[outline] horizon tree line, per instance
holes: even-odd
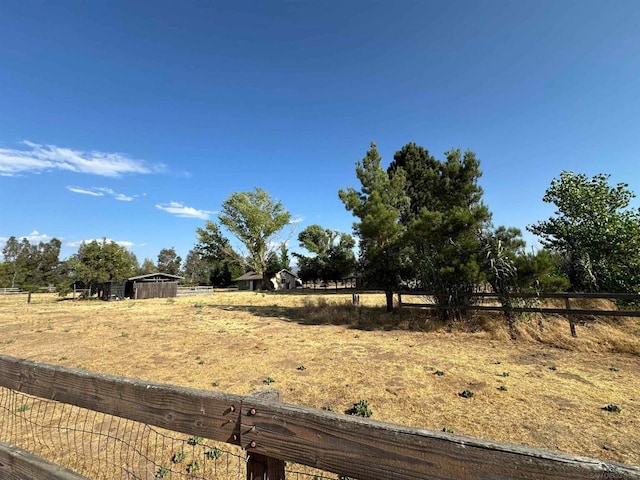
[[[609,175],[588,176],[564,171],[552,181],[542,200],[557,207],[553,217],[526,227],[541,239],[543,249],[528,253],[520,229],[506,226],[494,226],[478,180],[482,174],[479,160],[471,150],[451,149],[440,161],[416,143],[408,143],[396,152],[386,169],[373,142],[363,159],[356,163],[356,174],[361,186],[342,189],[337,193],[348,211],[354,214],[353,235],[312,224],[298,234],[299,247],[309,254],[294,252],[300,278],[306,282],[338,282],[348,275],[360,273],[367,287],[385,291],[388,311],[393,311],[393,292],[409,289],[433,292],[444,318],[457,321],[464,312],[456,307],[483,284],[501,296],[501,301],[508,301],[509,294],[536,291],[586,291],[637,292],[640,288],[640,210],[629,207],[634,195],[625,183],[609,186]],[[106,240],[81,243],[77,253],[64,260],[59,259],[61,243],[57,238],[34,245],[24,238],[9,237],[2,251],[4,261],[0,263],[0,286],[34,290],[41,286],[56,285],[61,293],[67,291],[74,281],[92,284],[160,271],[185,277],[185,283],[224,286],[250,269],[263,277],[262,288],[270,289],[269,278],[282,268],[291,269],[291,255],[287,247],[295,229],[290,213],[264,190],[256,187],[253,191],[232,193],[223,203],[217,222],[210,220],[196,230],[196,242],[183,261],[173,248],[162,248],[155,263],[147,257],[140,265],[134,254],[118,244]],[[236,239],[235,246],[222,232],[222,228]]]

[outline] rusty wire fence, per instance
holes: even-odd
[[[40,457],[95,480],[136,479],[213,479],[228,480],[246,478],[246,456],[243,450],[232,445],[177,433],[130,420],[26,394],[0,386],[0,440],[11,443]],[[305,480],[337,479],[336,475],[293,464],[287,464],[286,479]]]

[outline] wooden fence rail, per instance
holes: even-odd
[[[57,465],[53,464],[15,446],[0,441],[0,478],[10,480],[22,480],[26,479],[41,480],[89,480],[85,477],[77,474]]]
[[[73,405],[171,430],[240,446],[251,455],[293,462],[363,480],[398,479],[493,479],[538,479],[551,480],[640,479],[640,467],[612,463],[555,452],[487,441],[469,437],[414,428],[276,402],[272,399],[219,393],[154,383],[33,362],[0,355],[0,385],[24,393]],[[266,479],[281,479],[281,474],[271,475],[267,472],[259,477]]]
[[[518,307],[498,305],[477,305],[468,300],[464,305],[450,306],[445,306],[434,303],[407,303],[402,300],[403,295],[434,297],[439,295],[433,293],[404,291],[398,293],[398,302],[400,307],[438,309],[442,310],[454,308],[462,310],[519,313],[557,314],[566,316],[569,322],[571,334],[576,338],[575,315],[630,317],[640,317],[640,310],[604,310],[575,308],[571,307],[571,299],[611,299],[635,301],[640,302],[640,294],[634,293],[543,293],[539,294],[527,293],[503,295],[481,292],[461,295],[461,297],[470,300],[475,298],[482,299],[491,298],[499,301],[500,297],[515,300],[538,299],[542,300],[549,299],[564,299],[564,308],[529,306]]]

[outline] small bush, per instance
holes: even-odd
[[[608,404],[607,406],[603,407],[602,406],[602,410],[613,413],[620,413],[621,409],[620,407],[615,404]]]
[[[453,434],[454,432],[450,427],[446,426],[445,425],[442,429],[442,432],[446,433]]]
[[[167,468],[163,466],[161,466],[156,472],[154,476],[156,477],[154,478],[165,478],[170,472],[171,471]]]
[[[215,460],[219,458],[222,454],[222,450],[216,447],[211,450],[207,451],[205,454],[206,458],[210,460]]]
[[[194,461],[194,462],[188,465],[187,468],[187,473],[192,474],[190,473],[194,473],[199,470],[200,470],[200,466],[198,462],[199,461]]]
[[[276,380],[270,376],[263,380],[263,384],[268,385],[269,385],[276,382]]]
[[[439,376],[444,376],[445,374],[445,372],[440,370],[436,370],[434,373],[434,375]]]
[[[172,458],[171,461],[176,464],[182,462],[186,458],[186,454],[183,452],[177,452],[179,453],[175,453]]]
[[[306,366],[302,365],[301,365],[297,367],[297,370],[302,371],[306,370]]]
[[[369,407],[369,404],[367,400],[361,400],[356,403],[349,409],[345,411],[345,413],[356,416],[359,416],[367,418],[372,416],[373,412]]]
[[[459,393],[458,395],[463,398],[473,398],[474,394],[473,392],[467,389],[465,389],[465,390]]]
[[[198,445],[202,444],[204,440],[202,437],[196,436],[191,436],[187,441],[188,444],[191,445]]]

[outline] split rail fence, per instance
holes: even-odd
[[[636,293],[543,293],[539,294],[527,293],[504,295],[481,292],[461,295],[464,300],[463,305],[451,306],[443,306],[433,302],[403,302],[403,296],[420,296],[426,298],[433,298],[438,295],[433,293],[405,291],[398,293],[398,304],[400,308],[416,308],[439,309],[454,308],[459,310],[516,313],[528,313],[557,314],[566,316],[569,322],[572,336],[577,336],[576,329],[576,316],[613,317],[640,317],[640,310],[609,310],[574,308],[571,301],[585,299],[622,300],[633,302],[640,302],[640,294]],[[526,305],[526,301],[541,301],[543,300],[564,300],[564,308]],[[525,304],[522,306],[485,305],[481,303],[488,298],[499,302],[500,297],[510,300],[509,305],[513,305],[517,301]]]
[[[574,480],[617,479],[640,479],[640,467],[606,462],[562,453],[500,443],[463,436],[397,425],[282,403],[263,396],[241,396],[186,388],[44,364],[0,355],[0,386],[16,394],[28,395],[34,404],[40,399],[74,406],[159,428],[194,436],[193,443],[215,441],[239,447],[246,453],[246,478],[267,480],[291,478],[284,468],[286,461],[337,474],[339,478],[349,477],[361,480],[400,479],[515,479]],[[82,478],[54,466],[43,466],[43,461],[26,453],[13,451],[6,444],[0,443],[0,478],[39,478],[75,479]],[[9,413],[27,409],[21,401],[2,404],[0,431],[6,434],[5,422]],[[168,471],[160,469],[155,473],[138,474],[133,470],[127,470],[127,478],[163,478]],[[99,443],[90,453],[99,456],[102,450]],[[20,423],[11,430],[14,435],[20,433]],[[332,478],[315,474],[312,478]],[[125,457],[120,463],[131,463]]]

